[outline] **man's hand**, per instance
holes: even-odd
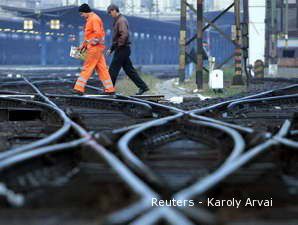
[[[100,40],[95,38],[94,38],[90,40],[90,44],[93,46],[95,46],[99,44],[100,42]]]
[[[111,55],[113,51],[112,51],[110,47],[106,52],[105,56],[106,55],[107,56],[111,56]]]
[[[85,41],[79,48],[78,46],[78,51],[79,49],[80,53],[84,52],[87,48],[87,44],[86,46]]]

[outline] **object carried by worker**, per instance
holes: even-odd
[[[86,49],[82,50],[78,47],[74,46],[71,46],[70,53],[70,57],[77,59],[83,60],[84,61],[86,57]]]

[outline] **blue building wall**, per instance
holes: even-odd
[[[30,16],[30,18],[35,20],[33,30],[27,31],[23,30],[23,20],[0,19],[0,64],[13,65],[23,64],[32,65],[37,65],[41,64],[50,65],[78,65],[82,62],[69,57],[69,50],[72,45],[78,46],[82,38],[82,32],[84,21],[79,15],[77,7],[63,7],[43,12],[40,17]],[[179,26],[176,24],[134,17],[128,17],[130,25],[132,42],[132,59],[137,64],[178,64],[179,43]],[[96,11],[101,17],[105,23],[107,47],[111,44],[112,32],[111,33],[112,20],[104,11]],[[50,30],[50,19],[59,19],[61,22],[61,30]]]
[[[230,41],[226,39],[219,33],[214,29],[210,27],[205,33],[205,40],[207,40],[209,44],[209,47],[211,56],[215,57],[216,59],[217,64],[221,64],[227,58],[235,51],[235,47],[233,43]],[[232,25],[235,24],[235,20],[234,13],[228,12],[219,19],[217,20],[215,24],[219,26],[221,29],[226,34],[230,37],[232,36]],[[218,14],[221,12],[208,12],[207,14],[206,12],[206,17],[211,20],[213,18]],[[232,60],[227,64],[232,64],[234,60]],[[209,33],[209,39],[208,36],[208,31]]]
[[[34,20],[34,26],[33,30],[25,31],[23,28],[23,20],[7,19],[0,19],[0,64],[5,65],[38,65],[42,64],[49,65],[78,65],[82,62],[69,57],[69,50],[72,45],[78,46],[81,40],[84,20],[78,16],[77,6],[51,9],[42,13],[41,16],[32,16],[32,12],[28,17]],[[130,16],[128,19],[130,24],[132,43],[132,60],[137,64],[147,65],[152,64],[178,64],[179,52],[179,22],[163,22]],[[209,42],[207,48],[209,49],[212,56],[216,57],[217,63],[220,63],[234,51],[234,47],[232,43],[223,38],[218,32],[211,28],[205,32],[205,42]],[[231,26],[234,22],[234,17],[233,13],[228,13],[215,23],[221,28],[230,36],[231,34]],[[105,23],[107,47],[111,44],[112,31],[111,33],[112,20],[104,11],[96,11],[101,17]],[[61,22],[61,30],[50,30],[50,19],[59,19]],[[210,19],[215,17],[219,12],[209,12],[204,15]],[[27,17],[25,13],[23,16]]]
[[[215,57],[217,65],[220,64],[234,52],[235,48],[232,42],[226,39],[216,30],[211,26],[204,32],[204,48],[208,55]],[[230,12],[226,13],[214,23],[230,38],[232,34],[232,26],[235,22],[234,13]],[[188,21],[188,36],[193,36],[196,32],[196,25],[195,21]],[[221,11],[216,11],[214,12],[208,12],[204,13],[204,16],[211,20],[217,16]],[[187,47],[189,52],[192,48],[196,49],[196,42],[194,42]],[[233,63],[232,59],[229,63],[229,65]]]

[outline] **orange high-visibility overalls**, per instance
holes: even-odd
[[[105,48],[104,43],[105,33],[103,23],[99,16],[92,12],[91,12],[89,17],[88,17],[85,25],[84,34],[84,41],[82,47],[87,48],[86,58],[79,78],[77,80],[74,89],[79,92],[84,93],[85,91],[85,87],[89,78],[90,78],[95,70],[98,74],[99,78],[103,84],[105,93],[115,92],[115,89],[111,80],[110,74],[109,74],[104,54],[104,50]]]

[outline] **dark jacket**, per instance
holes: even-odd
[[[120,14],[114,21],[113,24],[113,36],[112,40],[113,44],[112,45],[111,50],[114,50],[120,47],[126,46],[130,45],[129,29],[129,25],[127,20],[124,16]]]

